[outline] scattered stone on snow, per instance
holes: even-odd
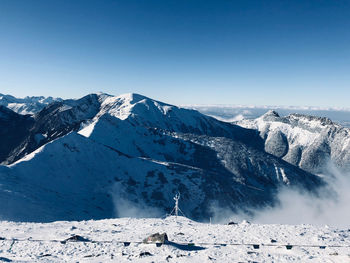
[[[63,244],[67,242],[88,242],[92,241],[90,240],[78,235],[74,235],[72,236],[69,238],[68,238],[63,241],[60,242]]]
[[[145,239],[144,238],[143,243],[158,243],[163,244],[168,242],[168,237],[166,233],[161,234],[157,233],[156,233],[154,234],[153,234],[149,236]]]
[[[139,256],[142,257],[149,256],[153,256],[151,253],[146,251],[147,252],[141,252]]]
[[[292,249],[293,246],[291,245],[286,245],[286,249],[288,250]]]

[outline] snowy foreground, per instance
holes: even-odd
[[[135,219],[127,218],[92,221],[40,223],[30,223],[0,222],[0,262],[60,262],[65,261],[74,262],[201,262],[350,262],[350,229],[339,229],[327,227],[317,227],[309,225],[269,225],[251,224],[247,222],[230,225],[205,224],[195,222],[179,216],[176,222],[174,217],[169,217],[165,219]],[[161,233],[166,232],[170,242],[159,246],[155,244],[143,244],[142,241],[150,235],[158,232]],[[78,241],[71,241],[61,242],[75,235],[79,235]],[[288,249],[286,245],[293,245]]]

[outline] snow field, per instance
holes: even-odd
[[[169,217],[165,219],[140,219],[124,218],[93,221],[70,222],[66,221],[49,223],[17,223],[4,221],[0,223],[0,237],[6,240],[0,240],[0,261],[27,262],[60,262],[64,261],[69,262],[77,261],[82,262],[292,262],[350,262],[350,229],[338,229],[325,226],[319,227],[308,225],[269,225],[251,224],[247,222],[231,225],[223,225],[198,223],[182,217]],[[148,236],[157,232],[162,233],[166,232],[171,243],[158,247],[154,244],[143,244],[142,241]],[[73,235],[79,235],[91,241],[88,242],[70,242],[60,243]],[[294,245],[291,249],[286,249],[287,244]],[[126,247],[124,242],[132,242]],[[254,249],[253,245],[260,245]]]

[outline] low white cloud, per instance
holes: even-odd
[[[121,217],[144,218],[148,218],[159,217],[163,215],[161,211],[154,207],[150,207],[144,204],[141,199],[133,201],[128,198],[129,195],[125,192],[124,187],[120,183],[116,183],[113,187],[111,192],[113,200],[115,213],[115,217]]]
[[[229,118],[222,117],[215,115],[208,115],[210,116],[224,122],[233,122],[240,121],[246,118],[245,117],[245,116],[241,114],[238,114],[234,116]]]
[[[219,223],[226,223],[229,221],[240,221],[246,219],[254,223],[271,224],[303,224],[326,225],[340,227],[350,227],[350,211],[349,207],[350,201],[350,174],[341,171],[330,165],[327,171],[327,175],[325,179],[328,184],[328,186],[320,190],[317,196],[303,191],[288,188],[284,188],[279,192],[278,199],[278,205],[258,210],[252,210],[250,214],[244,213],[236,213],[220,207],[215,204],[211,207],[214,214],[213,219]]]

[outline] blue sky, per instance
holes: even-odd
[[[173,104],[244,104],[267,105],[301,105],[349,107],[350,87],[350,1],[335,0],[299,1],[258,1],[250,0],[236,1],[176,0],[172,1],[160,0],[91,1],[87,0],[58,1],[0,0],[0,92],[22,97],[28,95],[38,95],[67,97],[80,97],[89,93],[101,91],[116,95],[129,92],[135,92]]]

